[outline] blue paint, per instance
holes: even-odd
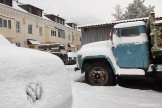
[[[149,63],[148,54],[149,56],[148,49],[148,43],[146,43],[138,45],[132,43],[130,44],[126,44],[120,45],[116,48],[113,51],[113,53],[117,61],[117,65],[122,68],[148,68]]]
[[[116,47],[118,48],[113,49],[113,53],[117,61],[116,61],[118,66],[121,68],[148,68],[149,64],[149,55],[148,46],[148,42],[139,44],[137,44],[134,42],[135,43],[130,43],[120,44]],[[146,33],[146,31],[145,26],[137,26],[133,27],[121,28],[116,31],[118,31],[117,34],[119,37],[122,37],[122,34],[125,29],[130,30],[128,29],[136,28],[134,29],[138,30],[139,36],[142,33]],[[127,38],[126,36],[125,38]]]
[[[83,60],[82,59],[82,55],[77,55],[77,59],[78,63],[80,69],[82,69]]]

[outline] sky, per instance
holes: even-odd
[[[114,7],[117,5],[121,5],[121,6],[123,10],[127,7],[129,3],[133,3],[133,0],[18,0],[23,3],[31,4],[40,8],[44,10],[45,14],[46,13],[57,15],[66,19],[66,22],[76,22],[80,24],[93,24],[110,22],[114,20],[114,18],[111,14],[115,12]],[[145,0],[144,4],[148,7],[149,5],[154,6],[155,6],[155,12],[156,16],[162,16],[162,0]]]

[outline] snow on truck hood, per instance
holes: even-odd
[[[102,41],[90,43],[82,46],[81,49],[85,49],[90,48],[88,49],[94,48],[103,47],[107,47],[109,44],[111,47],[111,41],[110,40],[106,41],[108,40],[104,41]]]
[[[112,46],[112,42],[109,40],[107,41],[102,41],[90,43],[82,46],[81,48],[77,53],[78,55],[82,55],[83,58],[87,56],[106,55],[112,56],[112,49],[111,51]]]
[[[70,82],[68,78],[66,69],[61,59],[56,56],[49,53],[25,48],[13,47],[6,45],[2,45],[4,46],[0,46],[1,51],[0,56],[0,108],[71,108],[72,101],[71,86]]]

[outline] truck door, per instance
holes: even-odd
[[[116,29],[116,31],[113,37],[113,44],[116,45],[113,49],[113,53],[116,59],[117,65],[121,68],[147,68],[148,66],[148,57],[149,55],[148,50],[148,46],[147,35],[146,35],[144,26],[136,26],[134,27],[120,28]]]

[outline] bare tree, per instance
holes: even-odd
[[[124,19],[123,18],[123,11],[120,5],[117,5],[113,8],[115,9],[115,13],[112,13],[112,15],[115,19],[116,21]]]

